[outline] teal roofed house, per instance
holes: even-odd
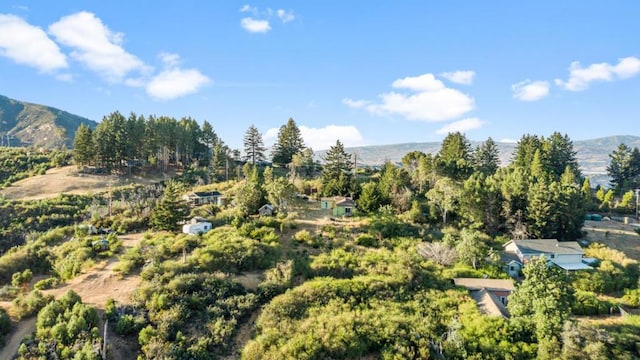
[[[352,198],[348,197],[341,197],[337,197],[327,198],[321,198],[321,208],[324,209],[330,210],[333,216],[354,216],[356,213],[356,203]]]

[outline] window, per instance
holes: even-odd
[[[351,212],[351,208],[349,207],[345,207],[345,212],[346,214],[350,214]]]
[[[515,271],[515,270],[514,266],[510,265],[512,266],[509,266],[509,270],[511,271]]]
[[[555,258],[555,254],[550,254],[550,258],[553,259]]]
[[[506,306],[507,301],[506,297],[502,296],[500,296],[500,300],[504,306],[505,304]]]

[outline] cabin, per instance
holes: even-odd
[[[578,242],[573,241],[559,242],[555,239],[527,239],[525,240],[511,240],[504,245],[504,251],[513,255],[517,258],[518,262],[523,266],[532,258],[543,256],[552,264],[568,271],[585,270],[594,269],[585,263],[584,252]]]
[[[475,300],[481,313],[491,316],[495,316],[510,317],[506,306],[508,302],[508,297],[515,289],[513,281],[509,279],[470,278],[454,278],[453,280],[455,285],[468,289],[471,297]]]
[[[192,234],[197,235],[206,233],[212,229],[212,223],[206,219],[201,217],[195,217],[188,223],[183,225],[182,232],[186,234]]]
[[[275,208],[273,205],[269,204],[266,204],[264,205],[258,209],[258,212],[260,216],[273,216],[275,213]]]
[[[210,191],[206,192],[191,192],[183,196],[183,199],[190,205],[195,206],[209,204],[214,204],[219,206],[223,206],[224,195],[217,191]]]
[[[326,198],[321,198],[321,209],[326,209],[330,210],[333,216],[354,216],[356,213],[356,203],[352,198],[348,197],[344,197],[336,196],[338,197]]]

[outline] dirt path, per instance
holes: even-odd
[[[57,298],[61,297],[69,290],[75,291],[82,299],[83,303],[91,305],[99,309],[104,309],[107,299],[111,298],[121,303],[129,303],[132,295],[140,284],[141,280],[138,275],[131,275],[123,277],[112,271],[118,262],[117,256],[113,257],[98,264],[92,269],[57,288],[43,291],[43,293],[53,295]],[[0,360],[11,359],[16,353],[23,338],[35,331],[36,317],[18,322],[12,333],[6,346],[0,349]],[[139,244],[145,234],[140,233],[120,236],[125,251]],[[1,306],[10,305],[10,302],[2,302]]]
[[[44,291],[44,293],[53,295],[57,298],[63,295],[69,290],[75,291],[82,299],[83,303],[92,305],[103,310],[107,299],[112,298],[118,302],[123,303],[129,303],[131,296],[140,284],[141,280],[138,275],[121,276],[113,271],[119,260],[115,256],[99,263],[93,268],[68,282],[54,289]],[[145,234],[139,233],[119,236],[123,243],[124,251],[139,244]]]
[[[0,359],[6,360],[11,359],[15,356],[21,343],[24,338],[30,334],[35,331],[36,316],[22,321],[17,324],[7,342],[5,346],[0,349]]]

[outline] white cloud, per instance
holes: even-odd
[[[355,100],[347,98],[342,99],[342,103],[352,108],[362,108],[370,103],[370,102],[363,100]]]
[[[268,20],[260,20],[254,19],[250,17],[245,18],[241,19],[241,26],[247,31],[253,33],[265,33],[271,30],[271,27]]]
[[[536,101],[541,99],[545,97],[549,94],[549,82],[545,81],[532,81],[527,79],[527,80],[512,85],[513,97],[522,101]]]
[[[169,100],[173,99],[197,92],[202,87],[211,82],[209,78],[196,69],[181,69],[177,66],[180,62],[180,57],[176,54],[163,53],[159,55],[165,65],[165,69],[161,72],[153,77],[146,85],[146,93],[157,100]],[[128,79],[130,86],[137,86],[141,84],[137,79]]]
[[[454,132],[464,132],[482,127],[486,123],[477,118],[468,118],[462,120],[456,121],[446,125],[435,132],[438,134],[446,134]]]
[[[566,81],[559,79],[555,80],[556,85],[570,91],[581,91],[586,90],[591,82],[598,81],[609,81],[625,79],[633,77],[640,73],[640,59],[633,57],[619,59],[618,64],[614,65],[607,63],[602,63],[592,64],[585,68],[577,61],[571,63],[569,70],[569,79]]]
[[[59,69],[66,68],[68,66],[65,55],[61,52],[59,48],[47,35],[41,28],[29,24],[20,17],[13,15],[0,14],[0,55],[9,58],[17,63],[33,67],[42,72],[50,72]]]
[[[250,4],[246,4],[242,6],[239,11],[242,12],[248,12],[255,13],[257,12],[257,8],[249,5]]]
[[[440,74],[440,75],[445,78],[452,82],[459,84],[467,85],[471,85],[473,81],[475,75],[474,71],[467,70],[463,71],[447,72]]]
[[[351,107],[362,107],[372,114],[380,116],[391,116],[398,115],[403,116],[410,120],[417,120],[429,122],[445,121],[454,119],[474,109],[474,99],[458,90],[447,87],[432,74],[428,73],[414,77],[407,77],[395,80],[392,84],[393,88],[408,89],[414,91],[408,93],[390,92],[379,95],[380,103],[374,103],[363,100],[356,100],[346,99],[342,102]]]
[[[431,91],[438,90],[446,88],[442,82],[442,81],[436,79],[434,75],[429,73],[414,77],[406,77],[402,79],[397,79],[392,83],[392,87],[397,88],[404,88],[416,91]]]
[[[283,9],[278,9],[276,13],[277,13],[277,15],[283,23],[287,23],[291,21],[295,20],[295,15],[293,11],[287,11]]]
[[[299,126],[300,131],[306,146],[310,147],[314,150],[323,150],[335,145],[336,140],[340,140],[345,147],[362,146],[364,143],[363,138],[359,130],[354,126],[348,125],[344,126],[336,125],[328,125],[321,128],[315,128],[304,126]],[[264,144],[271,147],[276,141],[279,130],[278,128],[270,128],[263,135]]]
[[[71,57],[85,65],[111,82],[120,82],[129,72],[136,71],[144,73],[149,72],[150,68],[143,63],[139,58],[127,52],[122,48],[123,34],[113,32],[106,26],[94,14],[84,11],[63,17],[57,22],[49,26],[49,33],[53,35],[58,42],[74,49],[71,53]]]

